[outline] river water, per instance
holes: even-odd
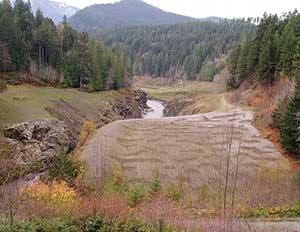
[[[143,116],[144,119],[155,119],[162,118],[163,116],[163,112],[165,107],[164,106],[162,102],[155,100],[149,100],[148,99],[147,104],[151,109],[148,110]]]

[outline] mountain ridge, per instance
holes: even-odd
[[[146,25],[174,24],[187,22],[196,21],[197,19],[190,17],[177,14],[165,11],[161,9],[151,5],[141,0],[124,0],[115,3],[101,4],[95,4],[78,11],[76,14],[71,17],[69,21],[71,25],[76,29],[82,31],[86,31],[91,32],[96,31],[113,29],[131,26]]]

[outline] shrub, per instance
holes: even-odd
[[[13,226],[3,225],[0,224],[0,232],[76,232],[80,231],[87,232],[117,232],[115,231],[124,232],[152,232],[156,231],[165,232],[170,232],[175,230],[171,228],[163,225],[158,229],[152,227],[139,220],[134,220],[120,221],[116,220],[111,222],[109,222],[100,217],[95,217],[97,218],[90,219],[82,226],[73,220],[51,219],[53,220],[35,220],[27,222],[22,222],[17,224]]]
[[[85,143],[90,136],[94,134],[97,128],[95,123],[92,121],[85,121],[82,127],[79,140],[79,147],[80,147],[85,144]]]
[[[253,207],[255,208],[246,209],[242,210],[241,213],[242,217],[247,218],[252,218],[263,217],[268,218],[266,217],[273,218],[280,218],[284,217],[293,218],[298,218],[300,215],[300,202],[294,202],[294,203],[288,206],[276,207],[271,208],[267,208],[263,206]]]
[[[64,220],[58,219],[54,219],[52,220],[36,220],[28,222],[17,223],[17,224],[11,227],[12,226],[2,225],[0,223],[0,232],[75,232],[79,231],[79,227],[75,222],[71,221]]]
[[[156,175],[153,179],[151,184],[151,188],[152,192],[156,193],[161,191],[162,190],[162,186],[161,182],[158,177],[158,175]]]
[[[297,186],[300,186],[300,171],[299,171],[293,176],[293,180]]]
[[[141,221],[137,220],[130,220],[128,221],[122,222],[114,221],[111,225],[106,228],[105,232],[115,231],[130,232],[151,232],[153,231],[151,228]]]
[[[84,232],[110,232],[114,231],[127,232],[149,232],[154,231],[151,228],[142,222],[138,220],[119,221],[117,220],[110,222],[105,222],[105,220],[101,218],[98,217],[90,220],[86,223]]]
[[[273,124],[276,128],[280,128],[285,116],[288,106],[290,102],[290,99],[291,98],[287,97],[280,101],[277,107],[274,111],[272,115],[273,123]]]
[[[179,202],[182,196],[182,193],[179,188],[175,187],[177,186],[173,184],[170,184],[167,189],[167,196],[173,200],[177,202]]]
[[[120,196],[115,196],[111,194],[109,196],[95,197],[82,197],[81,201],[78,204],[79,208],[76,211],[76,215],[78,215],[78,217],[88,217],[93,216],[93,217],[101,215],[104,218],[111,221],[118,219],[124,219],[130,214],[132,210],[128,205],[127,201]]]
[[[78,176],[80,172],[79,170],[80,165],[78,163],[73,160],[71,156],[63,153],[61,153],[61,154],[55,157],[52,162],[52,166],[49,171],[49,175],[52,180],[64,181],[72,185],[73,185],[75,180]]]
[[[199,188],[199,200],[203,202],[207,202],[209,200],[210,194],[210,190],[208,185],[206,184],[205,184],[200,187]]]
[[[13,96],[13,100],[20,102],[24,102],[28,100],[26,96]]]
[[[64,182],[55,182],[50,185],[43,184],[45,183],[38,182],[27,187],[20,191],[20,197],[25,206],[24,213],[28,218],[31,214],[32,217],[44,217],[65,216],[69,216],[74,208],[78,199],[77,195],[74,189],[70,187]]]
[[[129,189],[128,182],[122,171],[122,169],[120,165],[119,164],[115,164],[113,170],[113,172],[112,177],[111,177],[106,180],[104,185],[105,191],[112,193],[118,193],[116,194],[126,193],[128,190]]]
[[[97,217],[98,218],[88,220],[88,221],[85,225],[85,232],[95,232],[99,231],[104,227],[105,223],[104,219]]]
[[[128,201],[129,205],[133,207],[137,205],[140,202],[146,197],[146,190],[143,184],[138,184],[132,187],[128,190]]]

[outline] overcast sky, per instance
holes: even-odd
[[[167,11],[199,18],[210,16],[216,16],[229,18],[238,17],[246,17],[250,16],[254,17],[261,16],[265,11],[269,13],[275,13],[282,14],[280,13],[291,11],[297,8],[300,9],[300,0],[145,0],[145,2],[149,3],[162,9]],[[57,0],[82,8],[86,6],[98,3],[107,3],[116,2],[120,0]]]

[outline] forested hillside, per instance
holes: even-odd
[[[276,15],[267,15],[266,13],[259,23],[256,34],[254,38],[249,37],[244,41],[233,49],[229,58],[230,70],[231,76],[227,84],[229,88],[238,88],[243,81],[247,80],[251,82],[258,81],[264,84],[272,85],[273,83],[281,78],[289,78],[291,82],[296,82],[296,90],[293,96],[285,98],[279,104],[273,115],[274,121],[274,125],[280,129],[281,139],[282,146],[289,152],[299,157],[300,155],[300,93],[300,14],[296,11],[292,12],[279,17]]]
[[[66,18],[62,19],[62,23],[56,27],[52,20],[43,16],[42,12],[38,10],[35,15],[32,14],[30,3],[26,3],[21,0],[16,1],[14,7],[12,7],[9,0],[3,0],[0,4],[0,72],[14,72],[33,73],[41,80],[53,84],[61,84],[67,87],[82,88],[91,91],[97,91],[107,89],[117,89],[130,84],[130,77],[126,60],[121,54],[116,55],[110,50],[105,48],[101,41],[91,41],[86,33],[79,33],[72,29],[67,23]],[[53,77],[49,75],[49,66],[59,74]]]
[[[94,33],[100,30],[104,30],[125,27],[136,25],[149,25],[170,24],[186,22],[197,20],[192,18],[167,12],[155,7],[140,0],[123,0],[113,4],[98,4],[90,6],[77,12],[74,16],[69,19],[70,23],[75,29],[91,33]]]
[[[233,49],[229,58],[231,77],[228,83],[229,87],[238,87],[242,81],[251,77],[251,74],[257,74],[257,76],[260,81],[272,83],[278,77],[282,74],[291,77],[295,77],[299,71],[300,67],[300,14],[296,11],[292,13],[286,14],[281,17],[277,15],[267,15],[266,13],[259,23],[255,37],[248,37],[240,44]]]
[[[218,23],[212,22],[194,22],[182,24],[153,26],[141,26],[122,29],[102,33],[106,45],[116,49],[122,49],[125,53],[131,59],[133,67],[133,74],[140,75],[148,74],[154,76],[175,77],[173,76],[183,77],[190,80],[202,77],[201,79],[209,80],[223,67],[219,58],[228,53],[236,43],[242,39],[253,35],[255,31],[255,25],[251,23],[251,20],[225,20]]]

